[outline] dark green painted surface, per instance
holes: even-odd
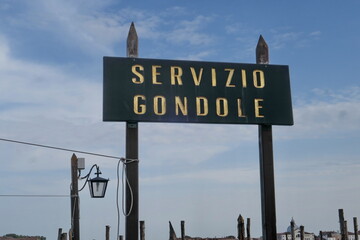
[[[247,124],[293,125],[293,119],[290,88],[289,71],[288,66],[280,65],[248,64],[203,62],[150,59],[132,58],[104,57],[103,113],[103,121],[165,122],[212,123]],[[187,106],[188,114],[175,115],[175,96],[179,96],[182,100],[185,96],[188,102]],[[204,116],[197,116],[196,105],[196,97],[205,97],[208,101],[208,114]],[[144,95],[146,100],[139,103],[146,105],[146,113],[139,115],[134,112],[134,95]],[[171,85],[171,66],[181,67],[183,73],[181,77],[182,85]],[[216,109],[216,98],[224,98],[228,103],[228,116],[218,116]],[[253,70],[261,70],[264,74],[265,84],[264,88],[255,88],[253,82]],[[164,115],[155,115],[153,100],[155,96],[162,96],[166,102],[166,109],[159,109]],[[136,70],[144,76],[144,82],[140,84],[133,83],[132,78],[140,79],[132,71],[132,65],[143,65],[144,71]],[[194,68],[196,75],[199,75],[200,69],[203,68],[203,74],[199,86],[195,85],[190,67]],[[152,65],[162,66],[158,70],[157,81],[163,84],[152,84]],[[254,99],[263,99],[259,112],[263,117],[255,117]],[[225,87],[230,71],[224,69],[235,69],[230,85],[236,87]],[[238,116],[237,98],[241,98],[243,117]],[[212,86],[212,68],[216,70],[216,86]],[[245,70],[247,86],[243,88],[242,81],[242,70]],[[223,104],[221,105],[219,114],[224,114]]]

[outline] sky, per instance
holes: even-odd
[[[277,232],[285,232],[292,218],[308,232],[339,230],[338,209],[344,209],[350,232],[353,231],[352,218],[360,216],[360,161],[360,87],[359,80],[360,2],[355,0],[341,1],[249,1],[235,0],[215,1],[163,0],[141,1],[109,0],[0,0],[0,139],[9,139],[121,157],[125,156],[125,124],[121,122],[102,122],[103,56],[126,57],[126,40],[130,24],[134,21],[139,39],[139,57],[145,58],[244,63],[255,63],[255,47],[261,34],[269,46],[270,64],[289,65],[294,119],[294,126],[273,126]],[[168,221],[172,222],[176,232],[180,236],[180,220],[185,221],[187,235],[202,237],[236,236],[237,217],[251,218],[251,236],[261,237],[261,216],[258,127],[254,125],[156,123],[139,123],[140,220],[145,221],[147,239],[168,239]],[[0,216],[0,234],[42,235],[55,240],[60,227],[65,233],[70,227],[70,160],[73,153],[0,141]],[[99,165],[103,176],[110,179],[105,199],[91,199],[87,189],[80,192],[80,228],[82,239],[104,239],[106,224],[111,226],[111,239],[116,239],[117,220],[116,199],[117,168],[118,160],[77,153],[77,157],[85,157],[86,167],[85,174],[93,164]],[[5,195],[55,195],[60,197],[5,197]],[[124,235],[124,217],[120,218],[120,234]]]

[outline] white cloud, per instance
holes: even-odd
[[[165,35],[168,40],[175,43],[188,43],[192,45],[208,45],[214,41],[214,37],[199,31],[203,26],[212,21],[212,17],[198,16],[191,20],[184,20],[174,26],[174,30],[171,31]]]
[[[360,130],[360,109],[357,107],[360,103],[359,87],[356,86],[338,90],[315,89],[310,93],[306,95],[306,99],[297,99],[293,107],[294,117],[294,126],[288,127],[278,127],[278,137],[287,139],[306,138],[314,138],[333,137],[337,135],[339,137],[348,134],[353,134]]]
[[[169,185],[181,183],[190,183],[192,182],[212,184],[216,183],[217,184],[253,184],[258,181],[258,169],[234,168],[231,169],[204,170],[199,170],[191,172],[187,172],[179,173],[171,175],[164,175],[146,178],[142,178],[141,180],[144,185],[157,185],[155,186],[164,185]]]

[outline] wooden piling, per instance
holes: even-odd
[[[169,222],[169,240],[177,240],[176,234],[174,229],[170,221]]]
[[[251,236],[250,229],[251,231],[250,224],[250,218],[247,218],[246,230],[247,234],[247,240],[251,240]]]
[[[301,225],[300,228],[300,240],[304,240],[304,226]]]
[[[145,222],[144,221],[140,221],[140,240],[145,240]]]
[[[237,220],[238,224],[237,226],[238,230],[238,240],[245,240],[244,235],[244,220],[242,216],[240,215],[242,214],[240,214]]]
[[[344,230],[345,240],[348,240],[348,231],[347,222],[345,219],[344,224]]]
[[[110,240],[110,226],[108,225],[106,225],[106,229],[105,238],[106,240]]]
[[[295,240],[295,222],[293,218],[292,219],[290,223],[291,229],[291,240]]]
[[[185,240],[185,221],[181,221],[181,239],[184,240]]]
[[[358,235],[358,229],[357,218],[355,217],[353,217],[354,230],[355,236],[355,240],[359,240]]]
[[[67,233],[62,233],[61,236],[61,240],[67,240]],[[69,238],[69,240],[70,240],[70,239]]]
[[[339,209],[338,211],[339,217],[340,230],[341,236],[341,240],[346,240],[345,234],[344,221],[344,213],[343,209]]]
[[[61,240],[62,228],[59,228],[58,231],[58,236],[57,240]]]

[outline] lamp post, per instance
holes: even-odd
[[[71,160],[71,193],[71,233],[68,239],[75,240],[80,240],[80,235],[79,212],[79,197],[78,193],[86,186],[86,183],[88,183],[91,197],[94,198],[103,198],[105,195],[107,184],[109,180],[99,177],[101,173],[98,165],[94,164],[87,175],[83,177],[80,177],[81,170],[84,169],[84,166],[79,166],[79,161],[75,154],[73,154]],[[78,187],[78,179],[86,179],[85,183],[79,191]],[[92,179],[91,180],[90,175],[95,166],[97,171],[95,174],[98,176]]]

